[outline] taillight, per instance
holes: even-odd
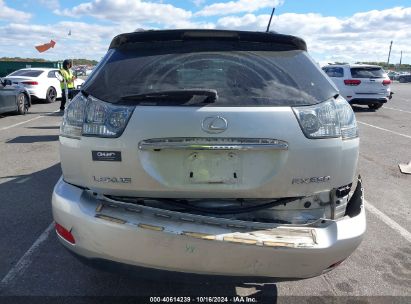
[[[335,99],[333,98],[327,101],[312,106],[292,107],[300,124],[302,130],[306,137],[312,139],[325,138],[340,137],[343,139],[350,139],[358,137],[358,129],[354,113],[350,105],[340,96]]]
[[[24,83],[22,84],[29,85],[38,85],[38,82],[34,81],[25,81],[21,83]]]
[[[73,235],[72,234],[72,233],[62,226],[56,222],[55,225],[55,229],[58,235],[60,236],[67,241],[72,244],[75,244],[75,240]]]
[[[385,86],[390,85],[391,84],[391,80],[387,79],[388,80],[383,80],[382,84]]]
[[[122,134],[135,107],[123,106],[107,103],[90,96],[86,97],[81,93],[79,93],[69,102],[64,114],[60,130],[60,135],[71,138],[79,139],[83,136],[106,137],[117,138]]]
[[[347,79],[345,81],[344,79],[344,84],[348,86],[359,86],[357,85],[361,84],[361,80]]]

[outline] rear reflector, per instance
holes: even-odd
[[[67,241],[72,244],[75,244],[75,240],[73,234],[72,236],[71,232],[66,229],[62,226],[56,222],[55,225],[55,227],[57,234]]]
[[[350,86],[359,86],[357,85],[361,84],[361,80],[347,79],[345,81],[344,79],[344,84]]]
[[[385,86],[390,85],[391,84],[391,80],[383,80],[382,84]]]
[[[38,82],[34,81],[25,81],[21,83],[24,83],[22,84],[29,85],[38,85]]]

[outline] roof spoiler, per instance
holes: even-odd
[[[146,42],[167,41],[212,40],[251,42],[274,43],[289,45],[292,49],[308,51],[305,41],[297,36],[285,35],[272,32],[233,31],[227,30],[211,30],[189,29],[185,30],[155,30],[134,32],[121,34],[113,38],[111,43],[109,49],[115,49],[127,44]]]

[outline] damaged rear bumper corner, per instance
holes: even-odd
[[[306,278],[319,275],[329,270],[331,266],[347,258],[359,245],[365,232],[366,225],[361,184],[360,181],[347,207],[347,215],[336,221],[328,220],[320,221],[310,226],[277,225],[208,217],[127,204],[119,206],[105,203],[82,189],[66,183],[61,178],[54,189],[52,201],[54,220],[72,232],[76,241],[74,245],[68,243],[59,236],[63,244],[74,253],[87,259],[107,260],[123,264],[181,272],[218,275],[285,278]]]

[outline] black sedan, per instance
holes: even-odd
[[[15,112],[22,115],[26,114],[28,110],[31,105],[31,100],[30,95],[27,91],[23,86],[16,84],[12,84],[11,80],[5,79],[0,79],[0,113],[11,112]]]
[[[411,82],[411,74],[406,74],[404,75],[400,75],[398,78],[399,82],[402,83]]]

